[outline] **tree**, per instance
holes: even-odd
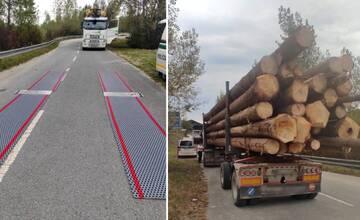
[[[18,0],[3,0],[3,4],[6,10],[7,26],[8,27],[10,27],[11,23],[12,16],[13,10],[16,5],[16,1]]]
[[[36,23],[37,15],[37,11],[36,9],[34,0],[17,0],[16,3],[15,7],[13,9],[14,19],[15,23],[19,26],[26,25],[32,25]]]
[[[194,29],[186,31],[180,33],[179,29],[176,25],[177,10],[173,4],[177,2],[173,0],[170,3],[169,17],[171,21],[169,24],[169,32],[171,32],[171,41],[169,41],[169,71],[168,89],[169,99],[169,109],[172,111],[179,111],[183,113],[195,110],[199,104],[196,99],[198,93],[195,88],[194,84],[199,77],[204,71],[204,64],[200,58],[200,48],[197,44],[198,36]]]
[[[216,98],[216,102],[214,103],[218,103],[225,95],[225,92],[222,90],[220,90],[220,91]]]

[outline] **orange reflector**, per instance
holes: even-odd
[[[252,178],[241,178],[240,181],[240,186],[250,186],[261,185],[262,183],[262,178],[260,177],[254,177]]]
[[[319,182],[320,180],[320,175],[318,174],[314,174],[316,175],[304,175],[303,180],[303,181],[308,182]]]

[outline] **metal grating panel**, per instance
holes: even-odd
[[[26,128],[31,120],[39,109],[43,104],[48,96],[39,94],[35,95],[29,94],[18,94],[15,98],[2,108],[0,110],[0,165],[3,163],[13,147],[14,147],[18,139]],[[54,88],[58,85],[60,77],[62,74],[58,72],[48,72],[38,79],[29,89],[33,90],[42,88],[45,89],[50,89]]]
[[[107,104],[116,142],[121,155],[125,171],[128,177],[132,193],[135,198],[162,199],[166,199],[166,137],[154,123],[134,97],[106,97]],[[112,73],[107,74],[100,74],[100,78],[103,82],[104,91],[121,92],[130,92],[123,83]],[[120,138],[116,128],[118,124],[120,132]],[[113,111],[115,123],[111,117]],[[129,159],[132,160],[129,165]],[[135,174],[132,173],[132,167]],[[139,186],[136,185],[138,180]],[[129,157],[127,158],[127,153]]]

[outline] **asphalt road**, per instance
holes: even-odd
[[[260,200],[258,204],[252,205],[245,207],[239,208],[234,205],[232,201],[231,191],[226,191],[221,188],[219,181],[219,168],[204,168],[205,175],[208,180],[208,192],[209,200],[207,216],[209,220],[216,219],[224,219],[228,220],[237,219],[245,220],[249,219],[254,220],[306,220],[310,219],[323,220],[356,220],[360,219],[359,211],[360,205],[360,177],[356,177],[326,172],[323,172],[322,185],[322,192],[313,200],[295,200],[291,198],[273,198]]]
[[[0,73],[0,89],[6,89],[0,93],[0,106],[4,105],[14,97],[15,91],[26,88],[46,71],[50,69],[56,71],[67,71],[67,76],[56,92],[51,95],[42,109],[44,113],[35,127],[11,166],[0,183],[0,219],[165,219],[166,200],[139,200],[132,197],[118,149],[117,149],[97,75],[97,71],[120,71],[135,91],[142,92],[145,96],[141,99],[164,129],[166,121],[166,108],[165,91],[147,77],[125,61],[108,51],[80,51],[80,39],[63,41],[56,50],[14,68]]]

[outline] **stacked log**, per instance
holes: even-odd
[[[251,70],[230,89],[228,94],[220,99],[216,104],[203,118],[206,125],[205,132],[207,144],[219,147],[224,147],[226,143],[226,135],[230,133],[230,143],[231,147],[249,151],[271,154],[300,153],[305,149],[310,150],[316,150],[325,146],[355,145],[357,143],[360,129],[359,125],[348,116],[344,104],[349,102],[360,101],[360,96],[349,96],[352,88],[349,72],[353,69],[352,58],[347,55],[336,57],[331,57],[323,62],[306,70],[302,68],[297,58],[305,49],[311,46],[314,40],[314,34],[309,27],[300,27],[271,54],[263,57]],[[329,145],[330,140],[335,142]]]

